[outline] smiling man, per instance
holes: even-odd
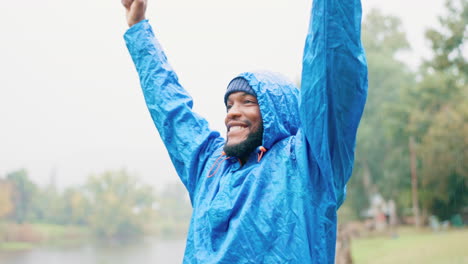
[[[360,38],[361,8],[359,0],[315,0],[303,57],[302,85],[300,90],[291,82],[278,74],[269,72],[245,72],[234,78],[228,85],[224,99],[227,112],[225,120],[227,132],[225,141],[217,131],[210,130],[207,121],[192,111],[192,99],[179,83],[145,16],[147,0],[121,0],[127,11],[127,21],[130,27],[125,36],[127,46],[137,69],[147,106],[180,178],[188,190],[193,209],[183,263],[253,263],[334,263],[336,235],[337,210],[344,200],[346,183],[351,175],[354,158],[356,132],[364,107],[367,91],[367,66]]]
[[[225,120],[227,131],[227,138],[224,147],[224,151],[227,156],[237,157],[243,165],[246,162],[248,157],[256,148],[262,144],[263,132],[263,123],[257,99],[255,93],[250,86],[247,80],[241,77],[237,77],[229,83],[225,96],[225,102],[227,114]]]

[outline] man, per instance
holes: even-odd
[[[145,16],[146,0],[121,0],[127,11],[127,21],[130,27],[125,36],[126,43],[137,69],[146,102],[154,122],[166,146],[179,176],[189,192],[193,209],[183,263],[334,263],[336,232],[336,211],[344,200],[345,185],[352,172],[356,131],[363,109],[367,92],[367,71],[365,58],[360,39],[361,8],[359,0],[314,0],[311,22],[304,52],[301,90],[279,75],[267,72],[243,73],[229,83],[225,97],[227,138],[226,142],[217,131],[210,130],[206,121],[192,111],[192,99],[180,85]]]

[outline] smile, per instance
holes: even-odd
[[[244,130],[247,128],[243,126],[231,126],[233,127],[229,127],[228,132],[231,132]]]

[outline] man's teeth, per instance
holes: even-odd
[[[229,131],[236,131],[245,129],[245,127],[239,126],[231,126]]]

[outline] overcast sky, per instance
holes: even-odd
[[[27,169],[32,180],[42,185],[47,184],[51,174],[55,174],[57,183],[61,187],[83,183],[88,175],[123,168],[141,177],[144,182],[157,186],[169,182],[178,182],[177,177],[144,103],[137,75],[126,48],[122,36],[127,29],[124,12],[119,0],[86,0],[74,1],[52,0],[25,0],[3,2],[0,24],[0,177],[11,171],[22,168]],[[283,73],[296,82],[300,79],[301,59],[311,4],[310,0],[197,0],[150,0],[147,15],[183,85],[193,95],[196,111],[207,118],[213,128],[224,132],[224,106],[222,100],[227,83],[240,72],[259,69],[267,69]],[[421,57],[428,55],[428,45],[423,36],[425,29],[437,25],[437,16],[443,11],[443,0],[363,0],[363,11],[367,12],[374,7],[385,13],[401,17],[413,50],[413,55],[407,57],[407,62],[415,68]]]

